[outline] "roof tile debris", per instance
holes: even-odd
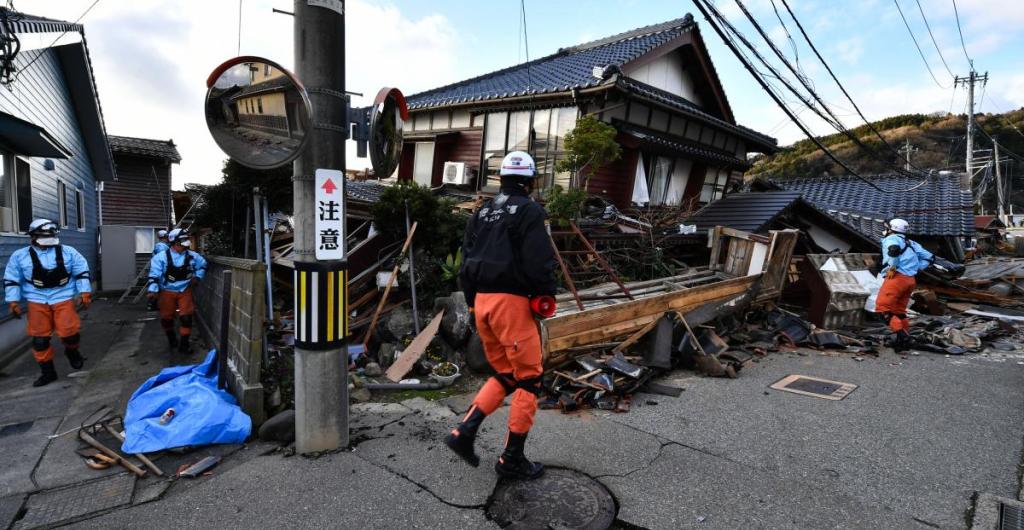
[[[181,161],[181,157],[175,145],[172,140],[157,140],[122,136],[108,135],[108,141],[112,152],[116,154],[120,153],[168,160],[177,163]]]
[[[698,232],[704,232],[719,225],[743,231],[757,233],[762,231],[775,219],[800,199],[801,193],[792,191],[767,191],[761,192],[734,193],[705,206],[687,220],[687,224],[696,224]]]

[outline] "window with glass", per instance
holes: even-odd
[[[492,191],[497,190],[500,185],[500,178],[499,174],[501,161],[508,152],[517,150],[529,152],[534,158],[538,174],[540,188],[545,189],[557,184],[567,188],[569,184],[570,176],[567,172],[557,173],[554,169],[560,159],[564,158],[564,137],[575,125],[578,111],[574,106],[530,111],[495,112],[486,114],[484,129],[484,160],[483,164],[485,179],[483,188]]]
[[[0,232],[16,233],[26,231],[32,219],[30,170],[28,163],[7,152],[0,151]]]
[[[648,154],[643,154],[644,167],[647,178],[648,191],[650,200],[649,204],[655,206],[664,204],[668,195],[668,191],[674,169],[675,160],[672,158]]]
[[[84,193],[80,188],[75,191],[76,220],[78,229],[83,229],[86,227],[85,214],[85,206]]]
[[[261,114],[263,113],[262,99],[260,96],[257,100],[258,113]]]
[[[414,160],[413,167],[413,179],[418,185],[429,187],[432,185],[432,179],[434,156],[434,142],[420,142],[415,144]]]
[[[699,199],[700,203],[704,204],[723,198],[729,177],[730,171],[722,169],[708,168]]]
[[[67,185],[62,181],[57,181],[58,191],[57,195],[58,203],[58,219],[61,228],[68,228],[68,210]]]
[[[155,244],[156,238],[155,233],[155,229],[151,228],[137,228],[135,231],[135,252],[138,254],[152,254]]]

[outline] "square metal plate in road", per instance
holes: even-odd
[[[1000,503],[999,524],[999,530],[1024,530],[1024,512],[1018,507],[1003,503]]]
[[[830,400],[842,400],[859,386],[858,385],[801,375],[790,375],[772,384],[770,388],[783,391]]]
[[[105,511],[131,502],[136,477],[128,472],[96,480],[34,494],[27,500],[23,517],[13,525],[14,530],[25,530],[41,527],[46,527],[76,520],[88,514]]]

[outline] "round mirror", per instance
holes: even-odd
[[[370,126],[369,153],[372,167],[377,178],[388,178],[394,173],[400,162],[403,143],[403,122],[408,119],[408,109],[404,95],[398,89],[385,87],[378,92],[371,111]]]
[[[217,67],[207,80],[208,89],[205,104],[205,114],[209,130],[218,146],[230,157],[241,164],[256,169],[272,169],[289,163],[300,154],[305,145],[310,125],[311,108],[307,93],[295,76],[275,62],[263,58],[247,56],[234,58]]]

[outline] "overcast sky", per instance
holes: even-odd
[[[239,52],[239,0],[101,0],[83,19],[109,134],[175,140],[184,159],[174,172],[174,186],[180,189],[185,182],[216,183],[224,156],[209,137],[203,118],[204,81],[215,66]],[[347,0],[347,89],[372,96],[381,86],[397,86],[408,95],[525,61],[517,0],[392,0]],[[939,88],[929,75],[892,0],[788,0],[814,42],[869,119],[911,112],[963,112],[966,99],[964,89]],[[778,138],[783,146],[803,137],[761,90],[688,0],[526,0],[529,57],[535,58],[555,52],[558,48],[695,13],[738,122]],[[1024,3],[1019,0],[958,0],[960,18],[967,51],[980,72],[988,71],[991,80],[978,99],[984,112],[1024,107]],[[940,60],[944,59],[954,75],[966,75],[969,69],[957,29],[952,0],[919,0],[941,51],[942,59],[929,37],[916,2],[903,0],[899,2],[939,83],[949,88],[953,81]],[[294,4],[287,0],[241,0],[241,55],[261,55],[292,68],[292,17],[271,12],[273,8],[291,11]],[[802,68],[850,128],[861,123],[788,20]],[[73,21],[95,0],[15,0],[15,7],[26,13]],[[792,58],[793,52],[768,0],[745,0],[748,7]],[[716,5],[750,37],[756,37],[733,0],[716,0]],[[350,145],[349,167],[364,168],[369,161],[356,158]],[[813,123],[816,134],[831,132],[823,123]],[[356,98],[355,105],[368,104],[365,98]]]

